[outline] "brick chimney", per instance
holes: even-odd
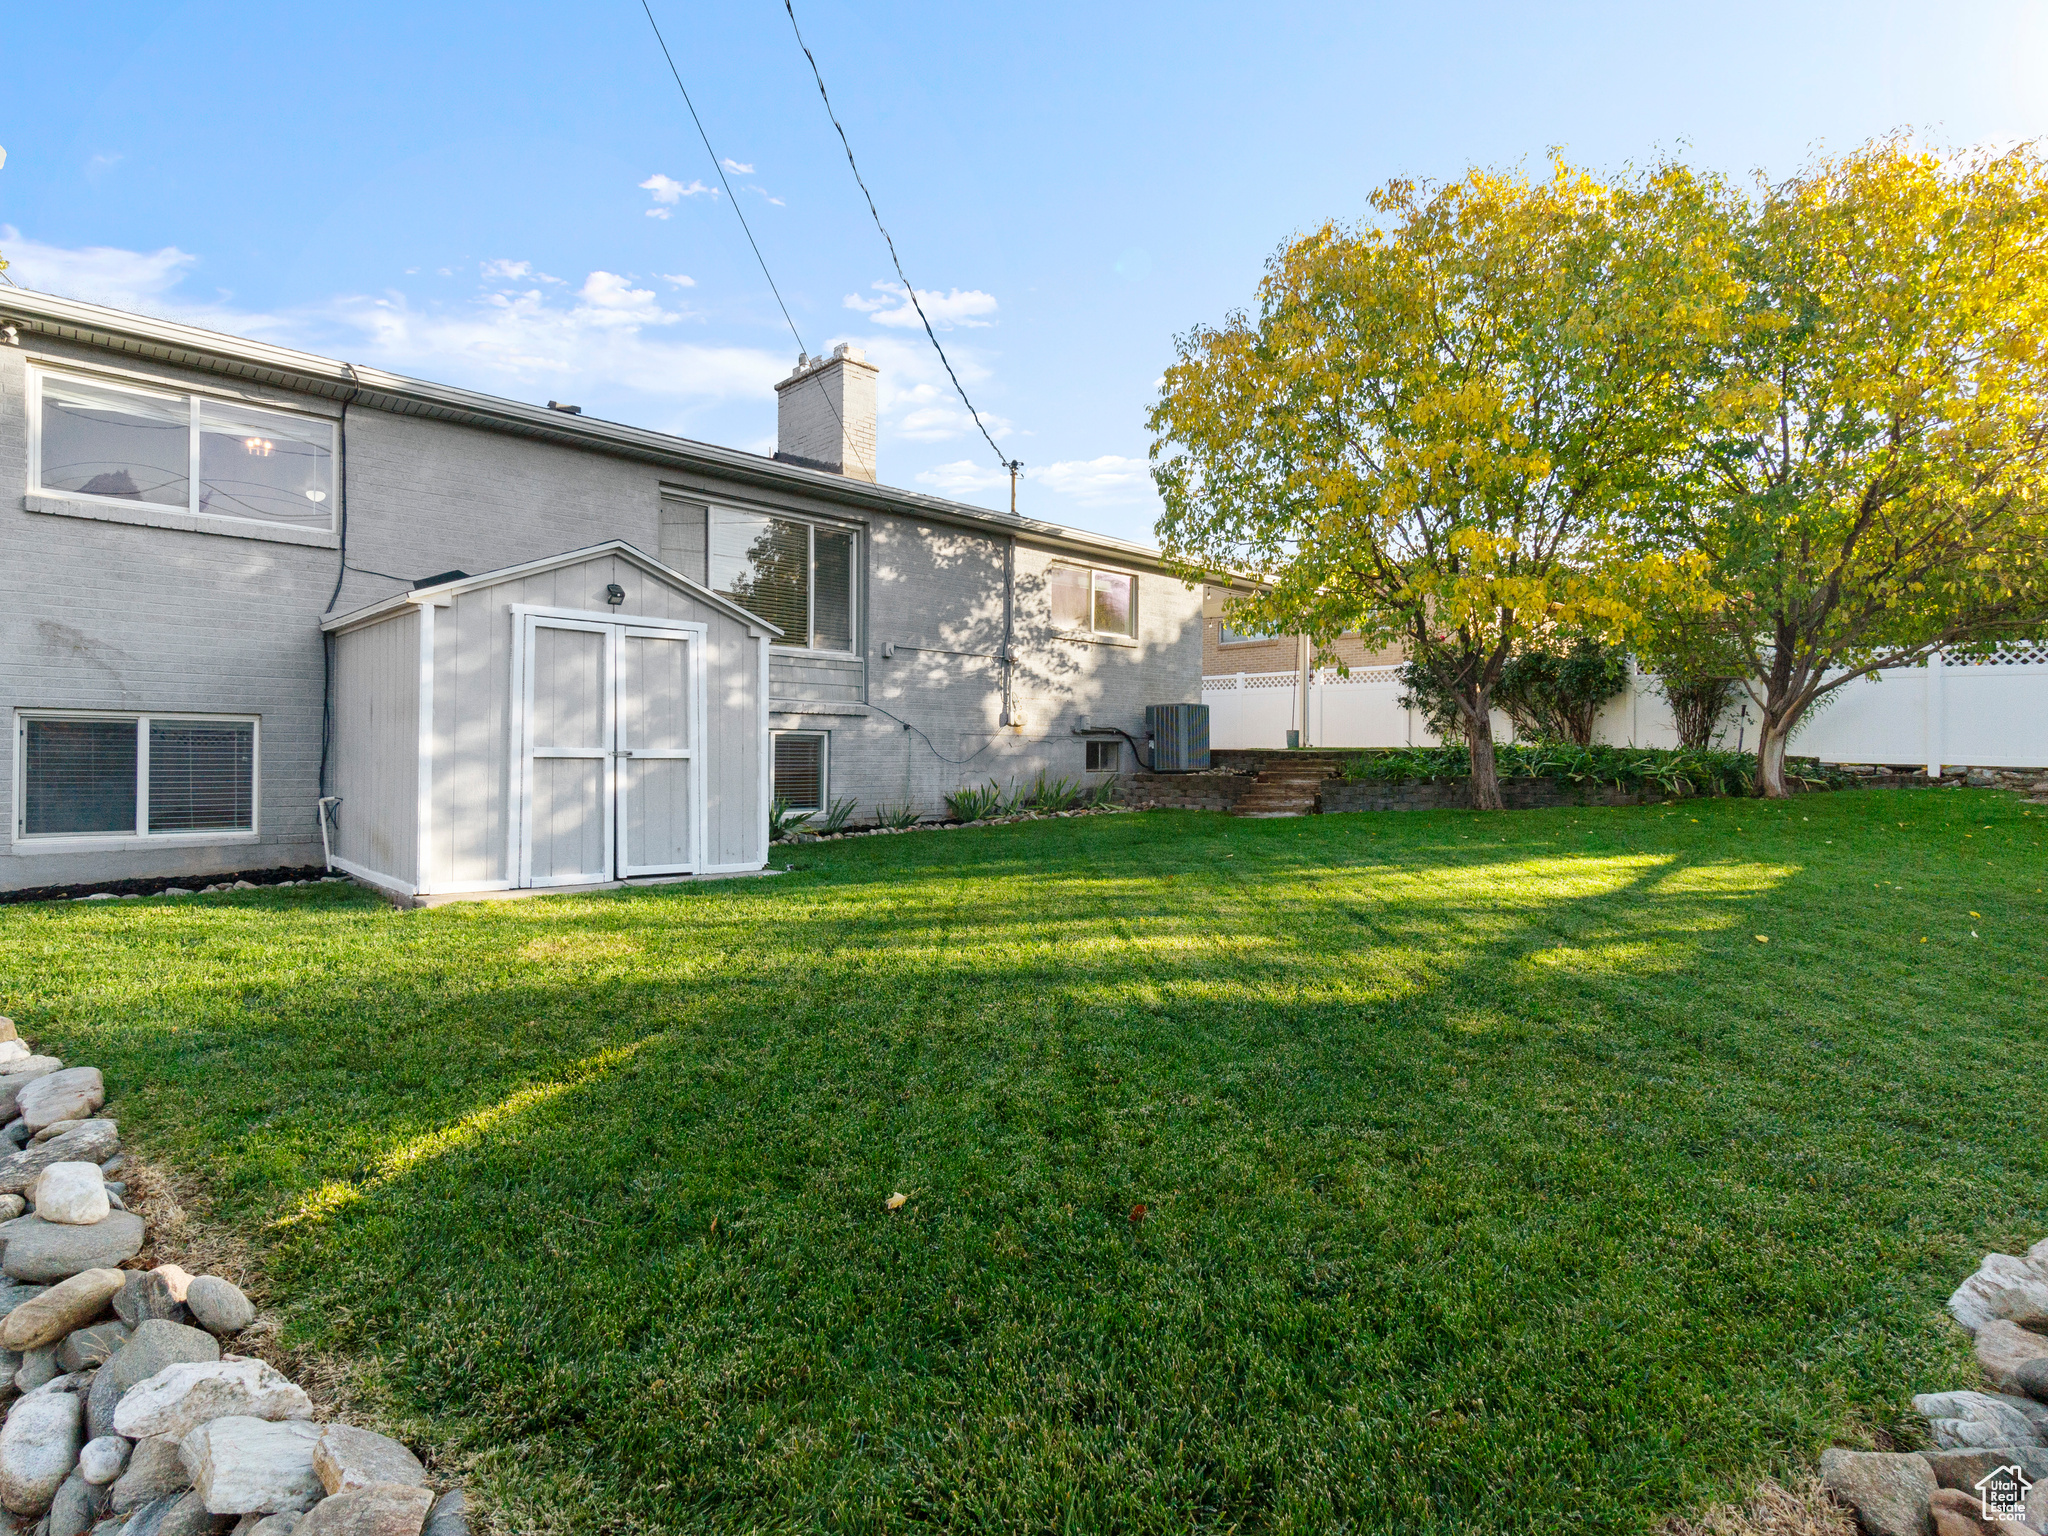
[[[841,342],[829,357],[801,358],[790,376],[778,384],[778,460],[872,482],[877,479],[875,464],[877,367],[866,362],[860,349]]]

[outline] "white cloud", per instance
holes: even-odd
[[[772,205],[780,207],[786,205],[783,199],[771,195],[763,188],[757,185],[750,185],[745,189],[755,192],[764,197],[766,201]]]
[[[983,328],[994,323],[978,317],[994,314],[999,302],[985,291],[953,289],[948,292],[916,290],[916,298],[935,329],[950,329],[956,326]],[[871,298],[856,294],[846,295],[843,306],[866,314],[876,324],[900,328],[920,328],[922,324],[904,286],[883,280],[870,285],[886,297]]]
[[[1100,506],[1153,503],[1156,493],[1147,460],[1111,454],[1084,461],[1059,461],[1039,469],[1026,468],[1026,477],[1085,506]]]
[[[1044,466],[1025,466],[1022,478],[1088,508],[1152,504],[1154,493],[1146,461],[1117,455],[1107,455],[1088,461],[1062,461]],[[945,495],[961,497],[1007,489],[1008,474],[985,460],[963,459],[921,471],[915,479]]]
[[[0,227],[0,249],[10,262],[10,275],[20,286],[66,295],[125,309],[157,314],[166,296],[196,263],[198,258],[171,245],[148,253],[108,247],[63,248],[25,239],[13,227]]]
[[[684,274],[668,274],[656,273],[655,276],[678,287],[696,287],[696,279]]]
[[[647,216],[662,219],[671,217],[674,207],[681,199],[702,194],[717,196],[717,190],[696,179],[685,185],[661,173],[655,173],[637,186],[650,192],[657,206],[647,209]]]
[[[722,163],[727,170],[740,175],[755,175],[755,166],[741,163],[729,158],[723,158]]]
[[[497,279],[516,280],[530,275],[532,271],[530,263],[522,261],[498,260],[485,261],[480,270],[482,276],[487,279]]]

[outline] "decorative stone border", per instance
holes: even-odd
[[[1947,1302],[1951,1314],[1970,1335],[1988,1390],[1916,1394],[1912,1405],[1928,1422],[1934,1450],[1896,1453],[1830,1449],[1822,1453],[1821,1476],[1828,1490],[1853,1510],[1864,1536],[2017,1536],[2022,1531],[2048,1532],[2048,1238],[2021,1256],[1990,1254]]]
[[[255,1335],[256,1308],[232,1281],[167,1264],[132,1268],[148,1237],[143,1218],[128,1210],[117,1122],[103,1114],[106,1092],[100,1071],[33,1054],[10,1019],[0,1019],[0,1287],[0,1404],[0,1508],[18,1536],[468,1536],[465,1496],[459,1487],[436,1493],[421,1462],[397,1440],[345,1423],[316,1423],[312,1398],[264,1360],[222,1351],[223,1343]]]

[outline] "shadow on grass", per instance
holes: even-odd
[[[376,1361],[380,1388],[483,1458],[485,1492],[528,1528],[1625,1530],[1901,1409],[1900,1382],[1938,1386],[1958,1359],[1930,1316],[1984,1225],[2041,1216],[2044,1153],[2010,1129],[2040,1014],[1987,984],[2012,951],[1920,950],[1829,854],[1664,837],[1646,816],[1552,813],[1474,847],[1478,818],[1332,818],[1316,827],[1153,817],[835,845],[789,882],[392,914],[351,900],[51,916],[10,932],[9,986],[32,954],[67,956],[23,1014],[108,1066],[131,1122],[208,1176],[241,1215],[270,1223],[272,1277],[304,1337]],[[1580,825],[1631,829],[1615,846],[1571,847]]]

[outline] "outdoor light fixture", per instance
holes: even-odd
[[[615,582],[606,586],[606,600],[609,605],[616,606],[622,605],[625,600],[625,593],[623,587]]]

